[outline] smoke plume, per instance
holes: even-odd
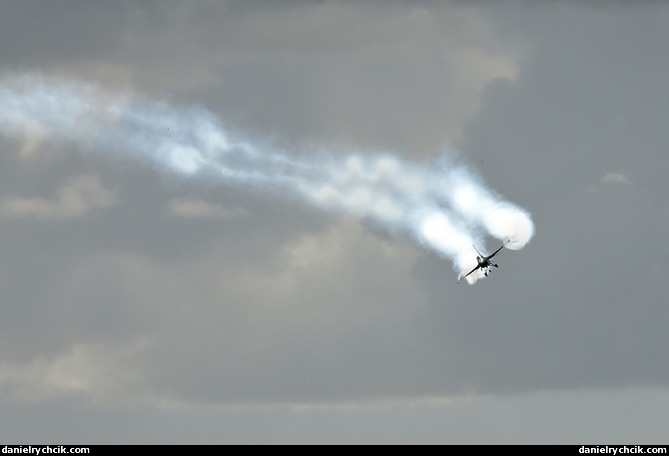
[[[198,108],[173,106],[134,95],[110,93],[95,85],[80,82],[46,80],[31,76],[0,81],[0,134],[22,138],[32,145],[38,137],[41,141],[75,143],[84,150],[133,160],[174,176],[284,195],[323,210],[344,212],[372,221],[392,233],[410,237],[419,244],[450,260],[458,273],[476,266],[474,244],[481,246],[486,236],[509,241],[507,248],[520,249],[532,238],[534,228],[529,214],[487,188],[475,172],[445,156],[429,164],[406,162],[390,154],[352,151],[345,155],[328,153],[325,148],[305,154],[290,153],[272,144],[243,135],[229,129],[211,112]],[[480,271],[466,278],[471,284],[483,275]]]

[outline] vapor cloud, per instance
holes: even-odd
[[[533,237],[534,228],[530,216],[526,211],[489,190],[475,172],[446,154],[429,164],[404,161],[391,153],[352,150],[342,155],[324,147],[305,153],[288,152],[273,144],[229,129],[214,114],[202,108],[173,106],[138,96],[110,93],[95,85],[76,81],[48,80],[33,76],[4,79],[0,85],[0,133],[26,141],[33,148],[37,140],[55,143],[76,143],[83,151],[101,153],[115,159],[132,160],[155,169],[159,173],[180,178],[243,188],[258,194],[282,195],[324,210],[351,214],[372,221],[392,234],[408,237],[423,246],[450,260],[458,272],[471,266],[476,254],[472,244],[482,245],[486,235],[500,240],[511,239],[508,248],[520,249]],[[176,201],[170,209],[174,214],[190,216],[209,214],[213,208]],[[474,274],[467,279],[473,284],[482,274]]]

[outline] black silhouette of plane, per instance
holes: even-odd
[[[486,256],[482,255],[475,246],[472,247],[478,252],[477,259],[478,265],[475,267],[464,276],[459,277],[458,282],[467,277],[479,269],[483,271],[485,276],[489,275],[491,267],[499,267],[496,263],[492,262],[492,258],[504,248],[506,244],[511,241],[506,240],[500,248],[490,255]]]

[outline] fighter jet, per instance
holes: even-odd
[[[475,246],[472,247],[478,252],[477,261],[477,266],[475,267],[465,275],[459,275],[458,282],[467,277],[479,269],[483,271],[485,276],[488,276],[490,272],[490,268],[493,267],[499,268],[496,263],[492,262],[492,258],[504,248],[506,244],[511,241],[507,239],[500,248],[490,255],[486,256],[482,255]]]

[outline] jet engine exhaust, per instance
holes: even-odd
[[[322,148],[307,155],[291,153],[267,142],[230,129],[211,112],[200,108],[175,106],[134,95],[113,93],[91,83],[24,76],[0,80],[0,134],[22,140],[76,144],[82,150],[103,154],[112,159],[121,158],[154,168],[159,172],[185,179],[251,189],[256,193],[280,194],[322,210],[351,214],[371,221],[394,235],[401,235],[451,261],[456,272],[467,269],[477,256],[472,244],[483,245],[486,236],[501,240],[510,239],[507,248],[514,250],[522,248],[533,236],[534,226],[528,212],[488,189],[475,172],[445,155],[430,164],[403,160],[392,154],[353,150],[343,156]]]

